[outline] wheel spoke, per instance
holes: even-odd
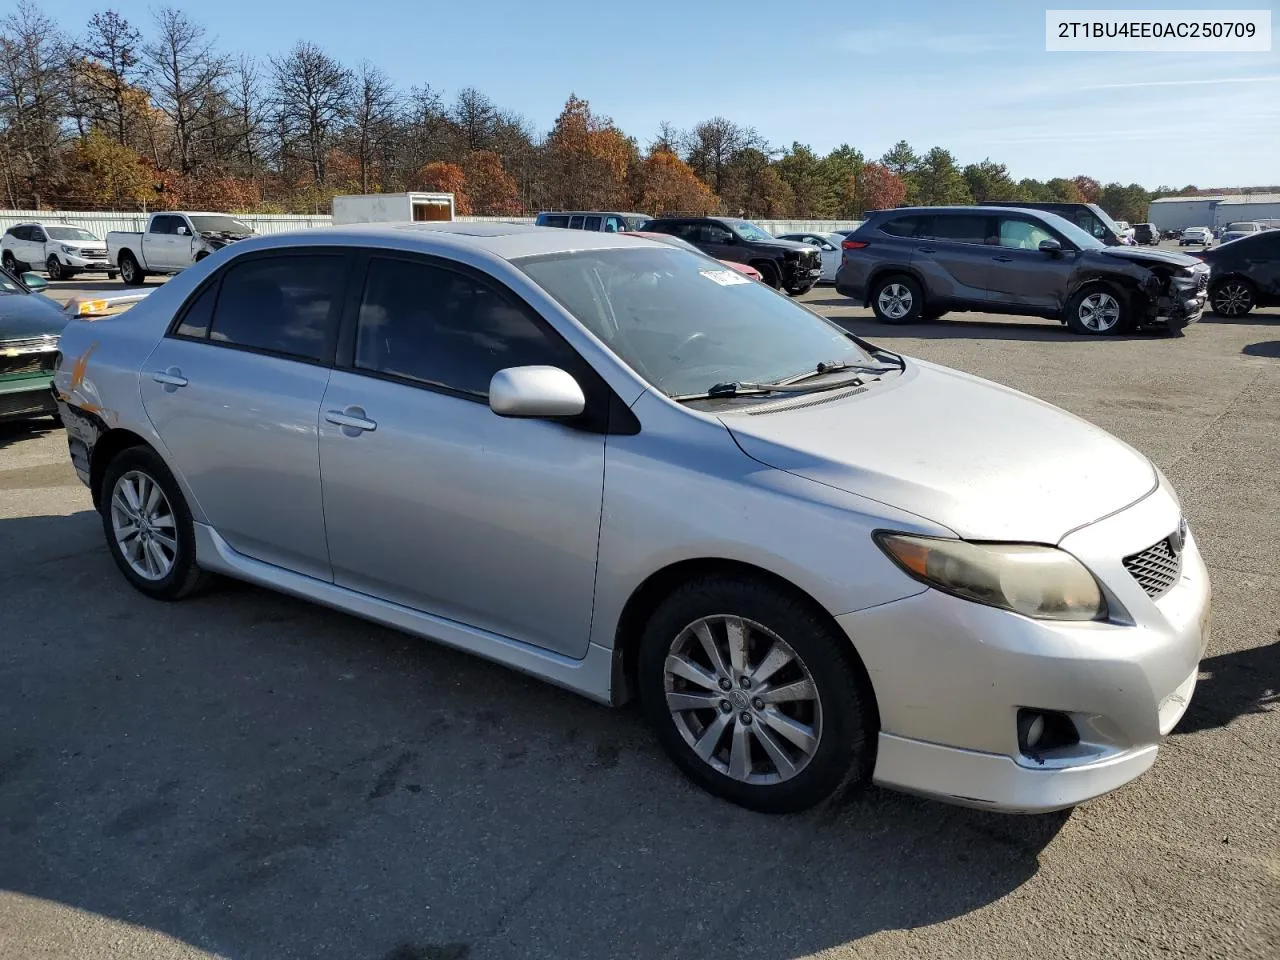
[[[666,692],[666,698],[669,709],[673,711],[682,711],[704,709],[718,709],[722,697],[709,693],[693,693],[674,691]]]
[[[116,527],[116,533],[118,541],[122,543],[129,539],[137,536],[140,531],[139,525],[131,521],[124,524],[118,524]]]
[[[785,779],[795,774],[797,768],[773,733],[767,727],[757,726],[755,732],[756,737],[773,763],[779,775]]]
[[[758,686],[765,683],[769,678],[793,660],[792,656],[778,644],[774,643],[767,654],[750,675],[753,686]]]
[[[694,627],[694,632],[713,666],[720,675],[726,677],[730,676],[731,672],[724,659],[723,654],[712,635],[709,624],[704,620],[698,622]]]
[[[149,540],[145,542],[147,554],[149,558],[148,569],[152,571],[154,575],[159,576],[165,572],[168,565],[168,562],[161,549],[154,541]]]
[[[817,695],[815,687],[811,680],[806,678],[798,681],[774,688],[767,687],[754,692],[755,696],[767,703],[777,703],[793,701],[806,701],[815,699]]]
[[[680,655],[674,654],[669,654],[665,663],[666,671],[687,681],[708,690],[718,690],[717,678],[708,672],[704,668]]]
[[[710,760],[723,736],[726,727],[731,723],[733,715],[720,713],[713,722],[709,724],[694,744],[694,751],[704,761]]]
[[[812,729],[773,708],[768,708],[761,715],[765,723],[807,754],[812,753],[817,744]]]
[[[729,768],[729,776],[739,780],[747,780],[751,772],[751,759],[750,742],[751,728],[737,721],[733,727],[731,737]]]
[[[177,548],[176,539],[157,532],[152,532],[153,540],[160,546],[168,550],[172,556],[176,556]]]
[[[162,528],[175,528],[175,523],[172,513],[165,513],[152,518],[152,523],[153,527]]]
[[[126,478],[119,485],[118,489],[123,496],[131,511],[136,515],[140,514],[141,506],[141,502],[139,494],[134,481]]]
[[[744,675],[747,671],[746,630],[743,620],[736,618],[726,618],[725,624],[731,667],[735,675]]]
[[[148,517],[153,517],[155,513],[156,509],[162,498],[162,494],[158,484],[148,479],[145,480],[147,493],[146,492],[144,507]]]

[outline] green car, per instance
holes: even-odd
[[[58,414],[51,383],[58,354],[60,335],[68,319],[62,309],[52,300],[35,291],[45,289],[47,281],[33,273],[23,274],[21,278],[0,268],[0,421],[17,420]]]

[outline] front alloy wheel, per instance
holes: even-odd
[[[1239,317],[1248,314],[1254,307],[1254,295],[1252,290],[1245,282],[1238,280],[1227,280],[1220,284],[1214,291],[1212,297],[1212,304],[1214,312],[1225,317]]]
[[[1120,318],[1120,304],[1111,294],[1104,292],[1096,292],[1085,297],[1078,307],[1077,316],[1081,325],[1090,331],[1096,333],[1105,333],[1115,327]]]
[[[798,775],[811,761],[822,737],[822,704],[811,673],[797,653],[767,627],[745,618],[722,615],[700,618],[685,628],[674,641],[665,662],[664,681],[666,702],[676,728],[695,755],[715,771],[743,783],[765,785],[780,783]]]
[[[47,262],[47,272],[50,280],[59,281],[65,278],[61,262],[56,255],[51,255]]]
[[[134,470],[123,474],[115,482],[110,503],[110,514],[112,529],[121,556],[137,576],[152,583],[162,580],[172,572],[177,558],[178,546],[174,511],[160,485],[144,473]]]

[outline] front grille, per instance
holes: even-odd
[[[60,338],[54,335],[47,336],[11,339],[0,341],[0,355],[4,355],[8,351],[14,350],[23,352],[35,350],[52,350],[56,348]]]
[[[53,372],[58,351],[45,351],[47,352],[21,354],[15,357],[7,357],[0,353],[0,375],[8,375],[31,374],[43,372]]]
[[[0,417],[36,416],[55,412],[57,408],[53,393],[48,389],[0,394]]]
[[[1154,599],[1163,595],[1179,580],[1181,561],[1181,548],[1175,550],[1173,544],[1175,537],[1171,536],[1142,551],[1127,557],[1123,561],[1125,567],[1147,594]]]

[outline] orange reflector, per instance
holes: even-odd
[[[927,562],[930,551],[928,547],[914,542],[894,538],[889,545],[894,556],[906,567],[915,573],[923,577],[927,575]]]

